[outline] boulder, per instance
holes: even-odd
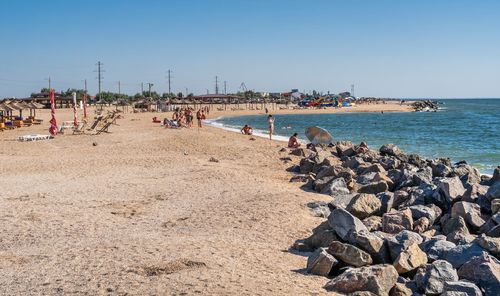
[[[414,278],[418,288],[418,290],[426,295],[436,295],[440,294],[444,291],[444,287],[446,282],[455,282],[459,280],[458,276],[457,271],[453,268],[451,264],[443,260],[438,260],[418,270]]]
[[[414,293],[406,284],[402,283],[396,283],[389,293],[389,296],[411,296],[415,295]]]
[[[404,274],[414,270],[419,267],[427,263],[427,257],[425,253],[420,249],[417,243],[413,243],[401,252],[395,260],[393,264],[399,274]]]
[[[316,179],[314,182],[314,190],[317,192],[321,192],[328,186],[329,186],[335,177],[331,176],[327,176],[320,178],[316,177]]]
[[[474,203],[461,201],[455,203],[452,208],[451,215],[452,218],[461,217],[474,228],[477,229],[482,226],[486,222],[481,218],[480,206]]]
[[[332,229],[336,232],[338,236],[344,240],[348,240],[348,235],[350,232],[357,233],[361,231],[368,231],[366,227],[362,222],[362,221],[357,218],[344,209],[338,209],[333,210],[328,218],[328,223]]]
[[[465,163],[461,163],[454,167],[453,166],[450,176],[458,176],[464,185],[465,184],[475,184],[480,182],[481,180],[481,176],[478,170]]]
[[[385,232],[395,234],[405,229],[409,230],[413,230],[413,221],[411,212],[408,208],[404,210],[395,212],[390,212],[383,215],[382,220],[382,230]]]
[[[465,233],[457,231],[449,234],[446,237],[447,240],[454,243],[458,245],[464,245],[472,243],[475,240],[476,236],[468,233]]]
[[[319,248],[308,257],[307,266],[307,272],[313,274],[323,276],[328,276],[332,268],[339,263],[335,258],[326,251],[326,248]]]
[[[495,213],[499,212],[500,208],[500,199],[493,199],[490,206],[492,214],[497,214]]]
[[[325,285],[325,290],[346,294],[361,291],[368,291],[380,296],[387,295],[396,282],[398,277],[398,274],[395,268],[391,265],[375,265],[359,268],[350,268],[340,275],[334,278]]]
[[[465,263],[472,259],[474,257],[482,255],[486,250],[474,243],[469,244],[459,245],[452,249],[447,251],[444,259],[450,263],[453,267],[458,269]]]
[[[384,181],[377,181],[379,182],[374,182],[364,185],[360,186],[357,191],[360,193],[376,194],[378,193],[387,191],[389,189],[388,184]]]
[[[384,144],[379,150],[382,156],[383,155],[389,156],[393,156],[401,160],[405,159],[406,161],[404,152],[397,147],[396,145],[392,144]]]
[[[445,164],[439,163],[437,164],[432,166],[432,169],[433,177],[447,177],[452,171],[452,169],[448,166]]]
[[[328,247],[333,241],[337,241],[338,238],[334,230],[330,228],[327,222],[323,222],[314,229],[313,230],[313,234],[304,240],[304,243],[308,245],[312,250],[322,247]]]
[[[369,184],[374,181],[373,180],[376,174],[375,172],[370,172],[372,173],[361,174],[363,175],[358,175],[356,178],[356,183],[363,185]]]
[[[394,201],[394,193],[390,192],[381,192],[376,195],[379,200],[380,200],[381,204],[380,212],[383,214],[388,212],[392,209]]]
[[[383,166],[377,163],[373,164],[371,164],[365,163],[364,165],[360,165],[357,169],[356,171],[358,175],[360,175],[372,173],[385,173],[386,171],[383,167]]]
[[[488,236],[493,237],[500,237],[500,224],[494,227],[486,233]]]
[[[429,221],[430,225],[433,225],[436,220],[438,217],[438,212],[437,214],[435,208],[431,206],[421,205],[415,205],[409,207],[410,211],[411,211],[413,220],[417,220],[423,217],[427,218]]]
[[[380,163],[385,170],[389,170],[398,168],[401,162],[398,159],[394,157],[387,156],[383,156],[378,159],[378,163]]]
[[[474,242],[489,252],[489,253],[497,258],[500,258],[500,238],[498,237],[491,237],[484,235],[486,234],[481,234]]]
[[[298,148],[291,151],[290,154],[293,155],[301,157],[309,158],[315,155],[317,153],[312,150],[305,148]]]
[[[337,144],[336,147],[336,151],[339,157],[344,157],[342,156],[349,157],[354,156],[356,153],[353,145],[347,145]]]
[[[342,165],[347,168],[349,168],[355,170],[361,165],[365,163],[363,159],[359,157],[351,157],[344,161]]]
[[[381,206],[381,202],[375,195],[371,194],[366,194],[362,193],[355,196],[347,206],[346,209],[348,211],[353,215],[360,219],[363,219],[372,215],[377,214],[380,210]]]
[[[415,244],[419,245],[423,241],[422,237],[418,234],[412,231],[404,230],[397,234],[396,236],[387,238],[387,243],[390,255],[394,261],[399,255],[402,252],[412,245]]]
[[[500,288],[500,262],[496,259],[488,254],[484,253],[470,260],[461,266],[458,271],[458,275],[461,279],[465,279],[473,282],[479,286],[483,291],[485,296],[489,296],[498,295]]]
[[[422,217],[415,221],[414,222],[413,227],[413,231],[419,233],[423,233],[428,230],[431,224],[430,223],[429,219],[425,217]]]
[[[447,235],[453,232],[459,232],[467,234],[469,233],[465,220],[461,217],[459,216],[455,216],[457,217],[451,217],[447,219],[441,219],[444,220],[441,224],[442,224],[442,232],[446,235]]]
[[[340,195],[349,194],[350,192],[344,179],[342,178],[338,178],[333,180],[321,191],[321,193],[330,195],[331,196],[336,196]]]
[[[443,292],[440,296],[481,296],[483,295],[481,291],[478,286],[473,283],[466,281],[454,281],[452,282],[445,282],[444,285]]]
[[[455,176],[456,177],[443,178],[439,179],[435,182],[437,186],[439,191],[445,198],[447,202],[452,202],[456,200],[461,198],[464,194],[465,193],[465,189],[462,183],[459,178]]]
[[[394,197],[393,208],[397,209],[401,207],[403,204],[407,204],[409,199],[410,199],[410,196],[408,192],[404,190],[396,190],[394,193]]]
[[[433,179],[432,169],[429,167],[424,167],[419,170],[414,174],[413,175],[413,184],[416,186],[418,186],[422,184],[431,184]]]
[[[476,201],[480,196],[484,196],[487,192],[489,187],[485,185],[477,184],[469,184],[464,188],[466,188],[466,192],[464,194],[462,198],[462,201],[472,202],[476,202]]]
[[[448,251],[456,247],[456,245],[452,242],[446,240],[444,239],[432,238],[420,244],[421,249],[426,253],[429,260],[429,261],[433,261],[445,258]]]
[[[333,241],[330,245],[328,249],[328,253],[332,255],[336,258],[348,264],[353,266],[358,267],[369,265],[373,263],[372,259],[370,255],[364,251],[354,246],[349,244],[345,244],[337,241]]]
[[[495,199],[500,198],[500,182],[497,182],[490,186],[486,194],[486,197],[490,200],[491,200]]]
[[[371,216],[362,220],[363,224],[367,227],[368,231],[372,232],[373,231],[377,231],[381,229],[382,225],[382,218],[378,216]]]
[[[387,263],[391,262],[388,251],[387,246],[384,239],[372,233],[366,232],[358,232],[360,233],[355,233],[351,235],[349,241],[351,242],[369,254],[372,258],[375,263]]]
[[[318,217],[327,218],[331,212],[328,206],[328,203],[321,201],[315,201],[307,203],[307,205],[311,210],[312,214],[316,217]]]
[[[344,194],[332,196],[332,200],[329,204],[331,208],[340,208],[345,209],[347,206],[356,195],[356,194],[352,193],[354,194]]]
[[[298,174],[291,177],[290,182],[299,182],[304,183],[308,181],[309,179],[309,175],[305,174]]]

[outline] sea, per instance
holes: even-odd
[[[500,166],[500,99],[441,99],[438,112],[407,112],[312,114],[275,115],[275,139],[286,141],[293,133],[297,132],[302,140],[306,143],[305,129],[310,126],[317,126],[328,130],[332,135],[335,141],[351,141],[358,144],[362,141],[366,141],[370,148],[377,149],[384,144],[393,143],[407,153],[416,153],[428,159],[440,157],[449,157],[453,162],[464,161],[477,168],[484,174],[491,174],[496,166]],[[253,127],[256,136],[268,137],[266,115],[252,115],[250,116],[225,116],[207,122],[211,125],[238,132],[244,124],[248,124]]]

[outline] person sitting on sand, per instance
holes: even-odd
[[[241,133],[245,135],[252,135],[253,133],[253,128],[251,126],[247,125],[246,125],[241,129]]]
[[[289,138],[288,144],[288,148],[296,148],[300,147],[301,144],[299,142],[297,137],[298,135],[299,134],[295,133]]]

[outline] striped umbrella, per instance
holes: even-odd
[[[306,128],[305,134],[308,139],[314,144],[330,144],[333,140],[333,138],[330,133],[326,130],[322,128],[315,126],[311,127]]]

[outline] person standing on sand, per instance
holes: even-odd
[[[274,119],[272,115],[270,114],[268,117],[269,134],[269,139],[272,140],[272,136],[274,129]]]

